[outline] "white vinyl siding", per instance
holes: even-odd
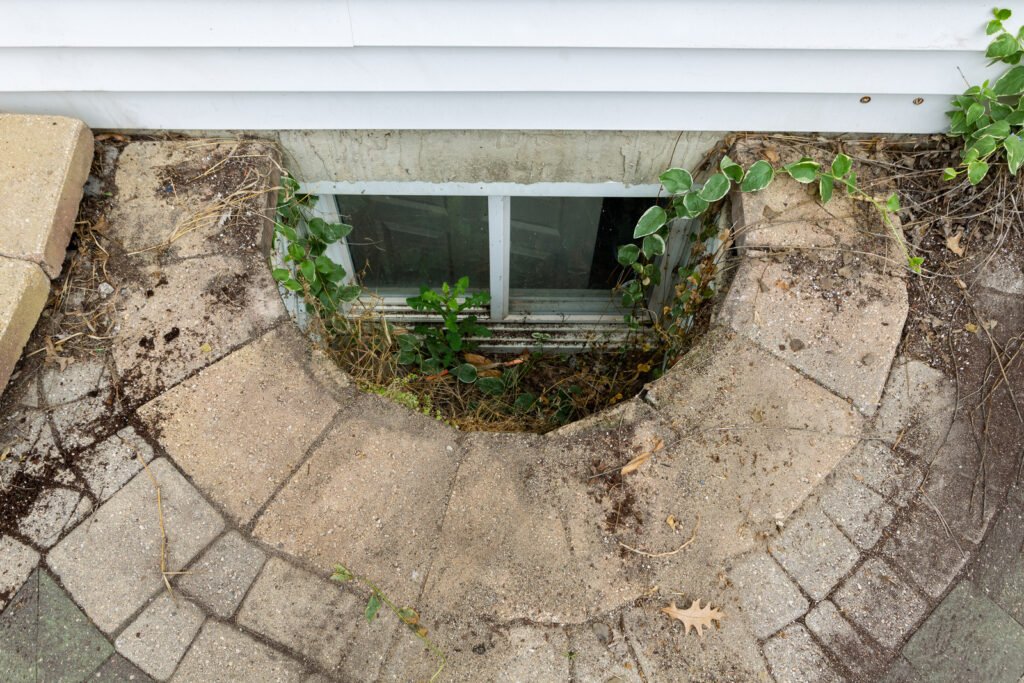
[[[0,39],[0,110],[68,114],[99,128],[249,130],[310,129],[731,130],[853,132],[935,132],[943,129],[949,96],[964,90],[963,76],[974,82],[986,77],[984,24],[993,3],[976,0],[740,0],[726,4],[688,0],[348,0],[4,0]],[[1005,3],[1024,17],[1024,2]]]

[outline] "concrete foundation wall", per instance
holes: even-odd
[[[542,182],[618,182],[628,185],[656,183],[659,173],[672,166],[693,168],[725,134],[717,132],[646,131],[636,132],[604,131],[512,131],[320,130],[316,131],[282,131],[277,135],[283,149],[286,168],[302,182],[335,181],[507,182],[526,184]]]

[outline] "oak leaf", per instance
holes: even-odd
[[[668,607],[662,608],[662,612],[672,619],[676,619],[682,622],[685,628],[684,636],[688,634],[692,628],[696,629],[699,636],[703,637],[702,627],[712,627],[712,621],[720,622],[725,615],[715,608],[711,608],[709,604],[701,607],[700,600],[694,600],[688,609],[679,609],[673,600]]]

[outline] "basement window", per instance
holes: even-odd
[[[472,289],[490,291],[490,309],[477,314],[491,324],[518,326],[526,338],[558,332],[558,326],[579,325],[622,331],[625,312],[614,289],[625,275],[616,258],[618,246],[631,242],[636,221],[658,196],[659,185],[627,186],[615,183],[468,184],[464,183],[378,182],[357,183],[318,182],[304,185],[302,191],[320,196],[313,211],[327,222],[345,222],[355,226],[351,235],[328,250],[328,256],[343,266],[354,282],[357,275],[382,314],[392,318],[416,317],[404,300],[419,293],[421,285],[433,288],[467,275]],[[682,252],[682,240],[670,245],[663,271]],[[662,293],[655,291],[650,306],[657,311]]]

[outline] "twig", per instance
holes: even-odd
[[[166,558],[167,550],[167,537],[164,518],[162,502],[162,494],[161,489],[154,475],[145,461],[137,451],[135,455],[142,465],[150,479],[156,491],[157,505],[160,531],[161,535],[160,558],[159,564],[161,576],[169,595],[176,603],[176,597],[172,589],[168,576],[171,576],[188,573],[189,572],[179,571],[172,572],[167,570],[167,562]]]
[[[698,516],[690,538],[677,548],[671,551],[659,553],[652,553],[634,548],[620,541],[619,545],[630,551],[643,556],[653,558],[660,558],[674,555],[682,551],[694,542],[696,538],[700,523],[700,517]]]

